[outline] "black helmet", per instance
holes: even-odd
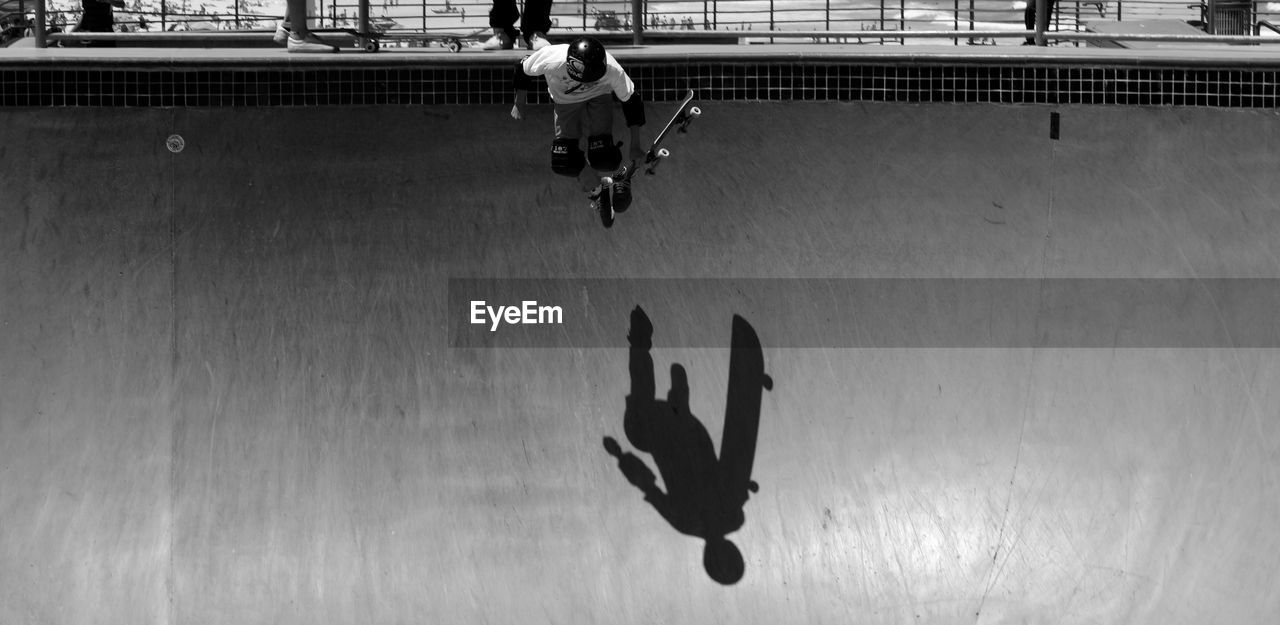
[[[597,40],[591,37],[579,37],[569,44],[567,60],[567,67],[570,77],[579,82],[589,83],[600,80],[606,74],[606,54],[604,46]]]

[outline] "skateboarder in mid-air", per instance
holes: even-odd
[[[544,76],[554,107],[554,140],[552,146],[552,170],[557,174],[578,179],[589,196],[605,227],[612,226],[615,212],[625,211],[631,203],[630,175],[615,175],[622,163],[621,143],[613,139],[613,98],[620,100],[630,135],[629,155],[634,162],[644,158],[645,149],[640,140],[640,127],[645,124],[644,104],[630,77],[599,41],[590,37],[581,37],[568,44],[548,45],[518,63],[514,71],[515,101],[511,114],[514,119],[523,119],[529,90],[533,88],[532,76]],[[586,134],[588,150],[582,152],[581,139]],[[588,163],[594,172],[594,176],[583,173]]]

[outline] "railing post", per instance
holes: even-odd
[[[38,48],[43,48],[47,46],[45,25],[46,21],[46,0],[37,0],[35,10],[35,23],[33,26],[34,45]]]
[[[1047,46],[1047,38],[1045,32],[1049,26],[1048,4],[1048,0],[1033,0],[1036,4],[1035,37],[1035,42],[1037,46]]]
[[[1081,5],[1077,1],[1075,11],[1074,32],[1080,32],[1081,30],[1082,18]],[[1081,42],[1077,41],[1073,41],[1073,47],[1081,47]],[[1061,28],[1061,24],[1059,21],[1059,28]]]
[[[632,32],[634,45],[642,45],[643,41],[643,9],[642,4],[644,0],[632,0]]]
[[[960,0],[955,0],[955,12],[951,14],[951,27],[956,33],[954,40],[951,40],[952,44],[959,46],[960,44]]]
[[[900,0],[900,10],[899,31],[905,32],[906,28],[905,19],[905,0]],[[900,38],[900,44],[905,46],[905,35]]]

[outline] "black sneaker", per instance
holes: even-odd
[[[612,186],[612,195],[611,202],[613,210],[617,213],[625,212],[630,206],[632,201],[631,184],[632,181],[630,173],[625,166],[614,179]]]
[[[601,179],[601,184],[596,187],[589,195],[592,207],[599,213],[602,223],[605,228],[609,228],[613,225],[615,213],[612,207],[611,197],[612,179],[607,177]]]

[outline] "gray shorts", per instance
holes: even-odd
[[[556,139],[578,139],[597,135],[612,134],[613,126],[613,109],[612,94],[606,94],[584,102],[564,104],[559,103],[553,104]]]

